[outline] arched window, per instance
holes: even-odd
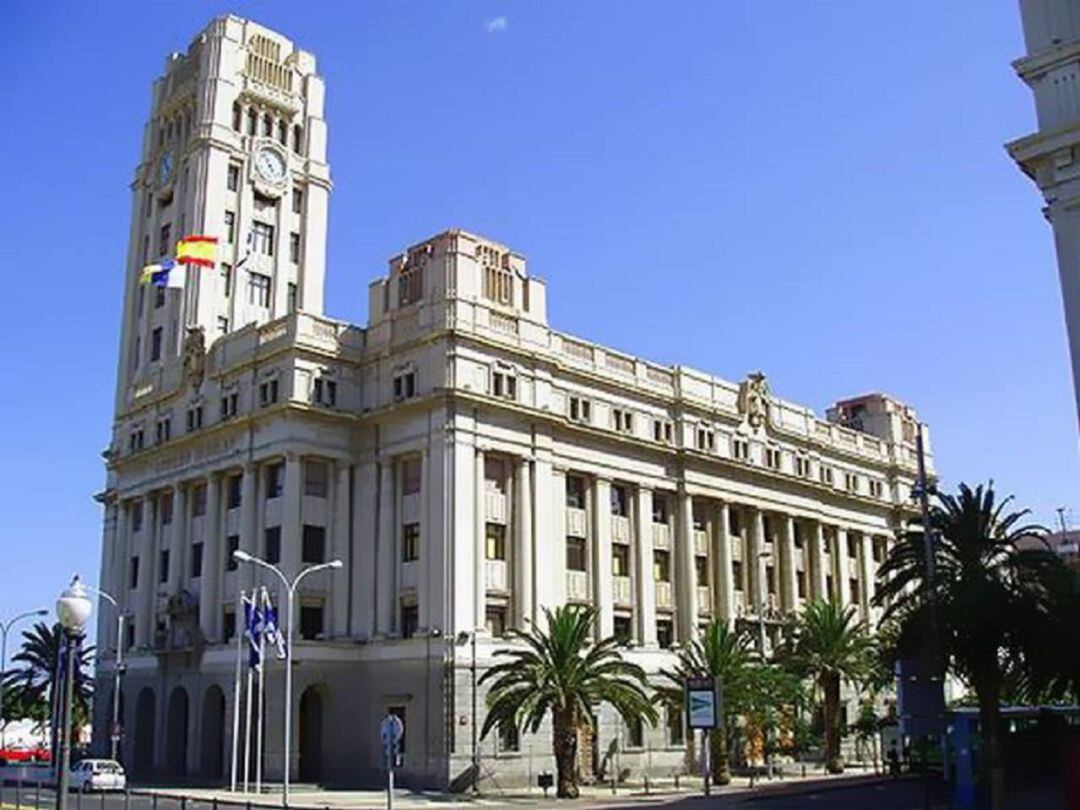
[[[256,133],[257,127],[257,113],[253,108],[249,108],[247,115],[247,134],[253,137]]]
[[[287,123],[282,119],[278,124],[278,141],[283,146],[287,146]]]
[[[241,106],[238,102],[234,102],[232,109],[232,126],[235,132],[241,132],[242,120],[242,110]]]
[[[293,128],[293,151],[297,153],[302,153],[303,133],[303,128],[299,125],[295,125]]]
[[[269,113],[265,113],[263,121],[263,135],[270,138],[273,134],[273,118]]]

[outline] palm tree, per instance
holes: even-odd
[[[510,659],[491,668],[481,677],[479,683],[492,682],[487,697],[488,713],[482,728],[482,738],[493,729],[507,724],[536,733],[549,711],[552,717],[552,742],[557,771],[557,797],[577,798],[576,767],[578,729],[585,724],[592,724],[595,706],[609,703],[629,725],[645,719],[655,725],[657,715],[649,696],[645,673],[640,667],[624,660],[618,650],[621,641],[613,636],[591,643],[595,610],[585,606],[563,606],[552,611],[545,609],[547,631],[534,627],[527,633],[512,634],[524,643],[523,647],[498,650],[494,655]]]
[[[788,712],[795,713],[803,702],[802,687],[798,675],[773,663],[755,660],[745,672],[741,694],[743,713],[747,722],[748,737],[761,740],[763,757],[766,763],[770,762],[777,746],[777,734],[782,716]]]
[[[840,690],[842,682],[861,683],[872,673],[874,665],[874,642],[864,625],[855,620],[855,607],[843,608],[833,601],[815,600],[808,603],[795,621],[792,637],[783,653],[786,665],[800,676],[813,678],[822,695],[826,767],[831,774],[843,772],[843,762],[840,751],[840,739],[841,731],[839,719]]]
[[[1004,772],[1000,702],[1012,661],[1037,659],[1040,653],[1031,646],[1040,636],[1031,629],[1047,623],[1053,581],[1059,576],[1061,562],[1047,549],[1023,549],[1016,544],[1021,538],[1041,535],[1044,530],[1035,525],[1022,525],[1028,511],[1007,511],[1011,497],[997,503],[991,482],[987,487],[960,485],[958,495],[940,494],[928,515],[933,541],[934,582],[926,582],[924,528],[918,518],[890,552],[878,573],[876,603],[886,605],[886,617],[895,616],[902,627],[898,646],[908,654],[917,650],[936,658],[972,687],[977,697],[988,756],[992,807],[997,810],[1004,806]],[[935,650],[919,644],[926,628],[931,628]]]
[[[16,703],[24,707],[30,716],[47,715],[49,702],[54,693],[61,656],[60,651],[64,643],[64,632],[58,623],[52,626],[39,621],[31,629],[24,631],[21,649],[12,658],[12,663],[24,665],[8,670],[4,675],[6,682],[6,690],[10,690]],[[77,727],[87,721],[90,715],[90,704],[93,690],[90,667],[93,656],[93,647],[84,647],[81,643],[76,647],[73,716],[73,724]]]
[[[713,619],[698,637],[678,651],[675,668],[661,673],[669,682],[658,688],[660,699],[673,711],[683,711],[685,682],[690,678],[711,678],[721,681],[723,693],[723,726],[711,730],[709,737],[711,760],[713,764],[713,782],[718,785],[730,784],[731,778],[727,739],[728,730],[745,705],[745,691],[748,669],[754,665],[749,635],[730,630],[722,620]]]

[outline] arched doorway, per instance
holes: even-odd
[[[186,772],[186,760],[188,737],[188,696],[185,688],[177,686],[170,695],[167,707],[165,751],[165,769],[167,774],[171,776],[183,776]]]
[[[318,687],[310,686],[302,693],[299,710],[299,779],[303,782],[318,782],[322,776],[323,707],[321,694]]]
[[[215,685],[208,688],[204,695],[202,707],[200,741],[200,750],[201,754],[200,775],[211,780],[220,780],[224,772],[224,734],[225,712],[225,696],[221,688]]]
[[[145,686],[140,692],[137,699],[133,745],[134,749],[134,773],[139,776],[146,776],[152,771],[155,740],[155,722],[156,704],[155,695],[152,689]]]

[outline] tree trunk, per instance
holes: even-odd
[[[712,768],[712,776],[713,784],[721,786],[730,784],[731,778],[728,751],[726,725],[710,730],[710,756]]]
[[[557,798],[577,798],[579,794],[576,778],[578,731],[574,709],[556,708],[553,712],[553,749],[557,770]]]
[[[1005,779],[1004,760],[1002,748],[1002,733],[999,700],[999,689],[996,681],[986,680],[975,683],[979,705],[982,734],[985,747],[991,810],[1005,810]]]
[[[826,674],[821,677],[821,686],[824,698],[823,715],[826,768],[829,773],[838,774],[843,772],[844,766],[840,751],[839,707],[840,699],[840,679],[837,675]]]

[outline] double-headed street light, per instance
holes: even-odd
[[[78,641],[91,614],[93,605],[79,577],[75,575],[69,587],[62,592],[56,602],[56,614],[65,636],[65,664],[60,757],[57,781],[56,810],[66,810],[70,763],[72,709],[74,695],[74,682],[77,670],[75,659]]]
[[[285,680],[283,768],[283,805],[288,808],[290,783],[291,725],[292,668],[294,596],[297,586],[303,578],[318,571],[331,569],[335,570],[343,568],[343,563],[338,559],[304,568],[290,581],[278,567],[266,561],[241,550],[235,550],[232,557],[239,562],[246,562],[272,571],[281,581],[285,587],[287,596]]]
[[[111,745],[111,757],[114,761],[118,761],[118,749],[120,737],[120,722],[119,713],[121,677],[124,671],[122,658],[123,652],[123,634],[124,616],[116,599],[108,593],[98,588],[91,586],[83,586],[89,591],[104,599],[111,604],[117,615],[117,625],[114,664],[114,680],[111,725],[110,733]]]
[[[18,622],[27,618],[47,615],[48,610],[41,609],[30,611],[19,614],[6,622],[0,622],[0,751],[6,747],[5,737],[6,719],[4,712],[5,686],[5,680],[7,663],[6,656],[6,644],[9,630]]]

